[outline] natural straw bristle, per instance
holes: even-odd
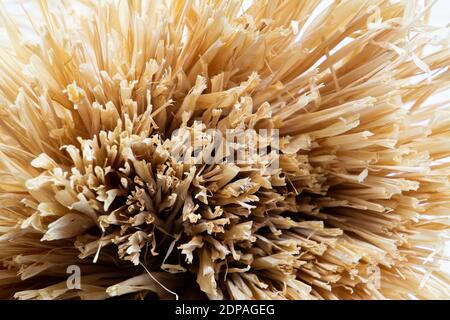
[[[0,298],[37,299],[104,299],[117,296],[128,298],[297,299],[433,299],[450,297],[450,277],[439,269],[450,228],[450,103],[430,103],[429,97],[449,87],[450,39],[428,22],[428,1],[347,0],[335,1],[320,12],[323,0],[93,1],[60,1],[37,0],[32,2],[38,9],[15,18],[0,3],[0,23],[8,37],[0,49]],[[175,156],[182,146],[178,132],[192,140],[209,129],[230,130],[266,129],[279,132],[278,168],[268,170],[275,157],[265,162],[259,158],[248,164],[179,162]],[[81,288],[67,286],[67,267],[74,265],[81,269]],[[432,43],[438,50],[427,50]]]

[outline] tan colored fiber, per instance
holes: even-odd
[[[46,0],[34,0],[37,10],[16,21],[0,3],[0,24],[8,38],[0,47],[0,299],[103,299],[119,296],[131,299],[209,298],[214,299],[437,299],[450,298],[450,277],[439,269],[450,228],[450,102],[430,103],[429,98],[450,86],[450,39],[428,23],[429,7],[424,8],[422,1],[352,0],[335,1],[315,16],[320,0],[254,0],[247,9],[241,0],[66,1],[57,4]],[[248,155],[250,163],[196,164],[190,151],[182,163],[174,156],[184,150],[181,135],[209,148],[211,141],[196,140],[199,134],[215,128],[222,132],[249,129],[280,129],[278,169],[267,170],[274,159]],[[70,264],[81,267],[81,289],[69,289],[66,284]],[[25,40],[24,25],[28,25],[39,41]],[[267,143],[262,136],[248,137],[254,143]],[[438,51],[424,50],[432,43]]]

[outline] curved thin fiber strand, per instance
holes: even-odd
[[[218,299],[434,299],[450,297],[450,277],[439,269],[450,226],[450,103],[429,104],[429,98],[450,85],[448,37],[438,37],[439,30],[427,24],[429,9],[421,1],[349,0],[335,1],[315,15],[323,0],[295,0],[235,1],[90,1],[35,1],[36,10],[16,19],[0,4],[0,22],[8,38],[0,49],[0,299],[103,299],[120,296],[131,299],[211,298]],[[175,156],[183,147],[181,136],[194,139],[209,129],[230,130],[255,129],[280,130],[278,169],[268,171],[269,162],[256,158],[250,163],[197,164],[177,161]],[[81,289],[70,289],[66,284],[70,264],[81,268]],[[26,39],[23,24],[37,39]],[[424,49],[431,43],[439,48],[432,52]]]

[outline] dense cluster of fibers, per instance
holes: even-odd
[[[1,44],[0,51],[0,299],[174,299],[433,299],[450,297],[450,277],[439,269],[450,228],[450,103],[431,103],[430,98],[450,85],[450,54],[448,33],[431,26],[429,1],[338,0],[327,5],[321,0],[96,1],[92,0],[62,1],[35,0],[22,15],[13,15],[0,3]],[[276,169],[270,160],[257,158],[245,164],[232,162],[204,163],[180,162],[173,156],[184,147],[173,131],[192,138],[211,129],[226,130],[263,129],[280,133]],[[79,267],[81,287],[67,286],[68,267]]]

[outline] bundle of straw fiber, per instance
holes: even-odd
[[[60,1],[34,0],[35,10],[25,9],[22,15],[13,15],[1,4],[0,11],[4,38],[0,52],[0,298],[35,299],[175,299],[433,299],[450,297],[450,277],[439,269],[450,227],[450,103],[431,104],[429,98],[450,85],[449,34],[429,25],[429,1],[337,0],[325,7],[322,0],[96,1],[92,0]],[[207,130],[231,131],[265,130],[279,133],[278,152],[246,163],[181,161],[175,156],[180,149],[192,160],[194,149],[183,149],[182,137],[195,140],[200,135],[203,148],[212,143]],[[69,266],[79,267],[80,285],[72,288],[67,283]]]

